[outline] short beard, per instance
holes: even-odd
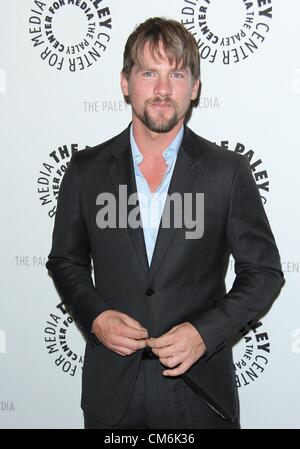
[[[162,100],[156,99],[149,101],[149,100],[145,102],[145,106],[144,110],[140,113],[133,109],[133,111],[135,114],[148,129],[154,132],[159,133],[167,133],[171,131],[175,127],[179,121],[179,117],[174,104],[172,104],[174,107],[174,114],[170,118],[163,121],[156,120],[151,117],[147,109],[147,105],[154,102],[158,102]]]

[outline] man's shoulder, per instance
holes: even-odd
[[[245,156],[242,155],[228,149],[224,149],[224,148],[209,140],[199,135],[194,132],[189,128],[187,128],[188,135],[189,139],[193,144],[193,148],[194,154],[197,158],[204,160],[208,164],[215,168],[219,166],[223,168],[228,167],[236,167],[241,161],[245,159]]]
[[[125,130],[111,138],[101,143],[91,147],[87,146],[85,149],[78,152],[74,154],[72,158],[74,162],[81,165],[87,163],[93,163],[97,159],[101,159],[102,161],[106,159],[110,160],[114,149],[118,149],[120,146],[125,145],[129,143],[129,132],[127,127]]]

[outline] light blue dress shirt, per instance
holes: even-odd
[[[146,180],[139,167],[139,165],[143,160],[143,156],[138,148],[133,135],[132,125],[131,124],[130,133],[130,138],[131,148],[134,165],[134,170],[139,203],[144,236],[145,244],[149,266],[150,266],[155,246],[159,226],[170,182],[179,150],[182,140],[184,130],[183,126],[167,149],[164,150],[162,154],[167,164],[166,171],[160,184],[155,191],[152,193]]]

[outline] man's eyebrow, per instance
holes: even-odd
[[[188,72],[188,67],[184,67],[181,66],[177,67],[176,67],[171,70],[175,71],[181,71]]]
[[[159,70],[159,68],[150,64],[149,65],[145,64],[140,64],[142,65],[137,65],[136,68],[137,71],[151,71],[155,72]]]
[[[137,66],[137,70],[158,70],[154,67],[153,67],[150,65],[142,64],[144,65],[141,65]]]
[[[151,71],[155,71],[159,70],[157,67],[149,65],[143,64],[139,65],[136,65],[136,71],[147,71],[147,70]],[[171,72],[177,71],[188,72],[188,67],[182,67],[178,66],[180,67],[174,67],[170,69],[170,73]]]

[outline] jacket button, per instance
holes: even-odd
[[[146,295],[148,296],[152,296],[154,294],[154,290],[151,288],[150,288],[146,291]]]

